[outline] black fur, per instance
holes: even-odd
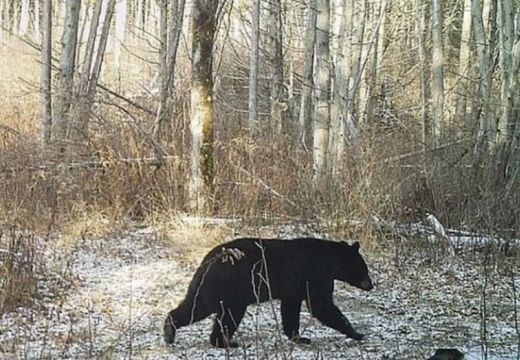
[[[309,344],[310,340],[299,336],[299,322],[301,303],[305,300],[311,312],[321,323],[357,340],[361,340],[363,335],[355,331],[347,319],[333,302],[334,280],[341,280],[364,290],[371,290],[373,287],[365,261],[359,253],[359,242],[349,246],[346,242],[336,242],[310,238],[301,238],[292,240],[262,239],[237,239],[214,248],[205,257],[196,272],[190,284],[186,297],[180,305],[169,313],[164,324],[164,337],[166,342],[171,345],[174,341],[176,329],[203,319],[216,312],[216,317],[210,339],[212,345],[220,347],[239,346],[230,340],[243,317],[248,305],[273,299],[280,299],[283,329],[286,336],[296,342]]]

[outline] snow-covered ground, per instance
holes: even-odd
[[[311,345],[294,345],[286,340],[280,331],[279,303],[272,302],[250,308],[235,337],[243,346],[230,350],[214,349],[208,344],[212,320],[208,319],[178,331],[174,348],[165,347],[162,340],[162,326],[166,313],[182,299],[196,264],[183,260],[175,246],[168,245],[150,228],[141,228],[110,238],[80,240],[70,254],[56,256],[57,249],[46,249],[47,269],[68,266],[69,273],[67,281],[60,281],[55,274],[42,282],[39,296],[32,305],[4,315],[0,320],[0,359],[85,359],[89,358],[118,359],[128,358],[149,359],[425,359],[439,347],[456,347],[468,354],[468,359],[480,359],[484,336],[487,349],[497,359],[517,359],[519,336],[515,325],[517,316],[512,284],[520,284],[519,270],[508,265],[508,258],[503,257],[488,266],[486,275],[481,254],[471,256],[458,254],[453,257],[429,248],[414,251],[412,246],[395,246],[395,253],[368,254],[367,259],[376,287],[372,292],[363,292],[337,282],[335,296],[336,302],[358,330],[368,336],[361,343],[350,340],[312,319],[304,308],[301,320],[303,335],[313,340]],[[487,314],[485,322],[481,315],[484,306]]]

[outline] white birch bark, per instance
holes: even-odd
[[[512,57],[515,29],[514,30],[513,8],[511,0],[502,0],[498,2],[497,15],[498,46],[499,60],[499,67],[501,76],[500,83],[500,113],[495,141],[500,144],[509,142],[513,134],[513,128],[514,124],[511,118],[513,101],[512,94],[511,79],[511,75],[513,71],[512,63],[513,61]]]
[[[114,27],[115,38],[113,50],[114,56],[114,61],[116,72],[120,74],[121,68],[121,59],[122,49],[125,39],[126,26],[127,18],[127,0],[117,0],[115,7],[115,29]]]
[[[327,173],[328,162],[330,115],[330,97],[331,79],[330,56],[330,0],[318,0],[317,5],[316,53],[316,76],[314,134],[313,148],[314,162],[314,180],[317,185],[323,181]]]
[[[21,3],[21,8],[19,24],[18,31],[18,35],[21,36],[26,36],[28,31],[29,24],[30,18],[30,0],[22,0]]]
[[[275,130],[279,132],[283,131],[286,125],[285,120],[285,114],[287,106],[286,91],[284,84],[283,44],[282,33],[283,33],[281,16],[282,16],[281,0],[269,0],[269,25],[270,47],[271,71],[271,93],[270,97],[271,103],[271,115]]]
[[[454,94],[457,96],[456,103],[456,109],[455,120],[465,122],[467,101],[466,103],[468,88],[468,83],[470,72],[471,41],[472,15],[471,9],[472,5],[472,0],[464,0],[462,25],[461,34],[461,42],[459,56],[459,63],[458,72],[460,77],[458,81],[457,90]]]
[[[302,143],[305,148],[309,147],[312,141],[312,124],[311,120],[312,104],[312,95],[314,86],[314,82],[313,78],[314,68],[316,36],[316,25],[317,17],[316,0],[310,0],[308,8],[308,17],[307,24],[304,60],[304,65],[302,77],[303,81],[301,93],[301,98],[299,118],[300,133]]]
[[[2,43],[4,39],[4,29],[6,26],[4,18],[4,8],[5,4],[4,3],[0,3],[0,43]]]
[[[160,60],[161,64],[160,77],[161,81],[160,96],[160,101],[156,120],[153,129],[153,138],[158,142],[162,126],[168,117],[170,112],[170,102],[174,87],[174,82],[177,53],[180,37],[182,30],[183,19],[185,4],[185,0],[175,0],[171,2],[169,21],[164,18],[161,20],[163,29],[161,32],[161,38],[164,45],[161,48],[161,53]],[[164,7],[162,11],[166,17],[166,7],[169,1],[164,1]]]
[[[473,33],[475,40],[475,45],[477,52],[477,61],[479,73],[479,90],[478,105],[480,109],[480,115],[478,127],[477,142],[477,146],[479,147],[485,144],[491,130],[491,120],[492,116],[489,105],[491,90],[491,68],[488,50],[488,41],[484,24],[482,9],[480,0],[472,0],[473,28]]]
[[[43,146],[49,146],[51,139],[52,113],[51,102],[52,48],[52,0],[43,0],[42,19],[42,39],[40,89],[40,105],[42,142]]]
[[[260,24],[260,0],[253,0],[252,18],[251,39],[250,68],[249,71],[249,86],[248,109],[248,125],[250,129],[254,128],[258,120],[258,82],[259,60],[259,46]]]
[[[40,24],[42,13],[40,7],[40,2],[46,1],[44,0],[35,0],[34,3],[34,11],[32,21],[34,32],[34,36],[35,42],[40,42],[41,40],[41,35]]]
[[[442,26],[443,28],[441,0],[432,0],[431,4],[432,8],[432,87],[431,91],[432,95],[432,117],[431,121],[432,127],[432,143],[433,147],[438,147],[440,144],[443,125],[444,101],[444,78],[443,63],[444,59]]]
[[[339,29],[337,52],[335,58],[334,75],[333,98],[331,106],[331,127],[329,144],[331,159],[331,169],[334,174],[344,152],[345,144],[345,120],[347,100],[347,86],[349,78],[351,36],[352,22],[351,24],[352,14],[352,4],[351,0],[343,0],[341,17]]]
[[[55,107],[53,110],[53,121],[52,136],[54,141],[61,142],[67,138],[68,128],[70,124],[69,112],[73,95],[73,89],[77,41],[78,26],[78,22],[81,0],[67,0],[66,5],[64,24],[64,29],[61,41],[62,49],[60,57],[60,68],[58,76],[56,91]]]
[[[428,143],[428,134],[427,101],[427,93],[426,58],[424,44],[425,24],[424,7],[421,2],[421,0],[415,0],[415,33],[417,41],[419,63],[420,63],[421,108],[421,124],[422,146],[425,151]]]

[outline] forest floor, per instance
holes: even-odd
[[[348,339],[311,318],[304,306],[301,320],[303,336],[312,338],[312,345],[294,345],[285,339],[280,330],[279,303],[275,301],[250,307],[236,335],[236,339],[242,346],[236,349],[226,350],[212,348],[208,342],[212,321],[208,319],[179,330],[173,347],[164,346],[162,335],[162,326],[166,313],[182,299],[197,263],[182,256],[176,246],[168,245],[151,227],[137,228],[106,238],[82,239],[66,250],[41,243],[47,274],[40,284],[37,297],[31,305],[3,315],[0,319],[0,358],[9,359],[240,359],[426,359],[439,347],[455,347],[468,354],[468,359],[480,359],[483,347],[490,354],[489,359],[517,359],[519,340],[516,309],[516,295],[511,286],[520,283],[519,271],[507,271],[506,257],[485,268],[481,255],[458,252],[453,259],[424,247],[420,249],[407,245],[396,246],[396,251],[379,251],[365,255],[376,287],[372,292],[363,292],[342,283],[336,282],[335,301],[359,331],[367,335],[361,343]]]

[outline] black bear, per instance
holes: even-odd
[[[242,238],[214,247],[203,259],[190,284],[185,298],[177,308],[169,312],[164,324],[164,336],[166,343],[173,344],[177,329],[205,318],[212,314],[217,313],[210,338],[211,344],[218,347],[237,347],[237,343],[231,341],[233,335],[241,321],[249,304],[262,302],[272,299],[280,299],[282,323],[285,335],[295,342],[308,344],[311,340],[299,336],[299,323],[301,304],[305,300],[312,315],[324,325],[332,328],[355,340],[361,340],[364,336],[357,332],[333,302],[334,279],[340,280],[367,291],[373,288],[366,264],[359,252],[359,243],[350,244],[311,238],[300,238],[292,240]]]

